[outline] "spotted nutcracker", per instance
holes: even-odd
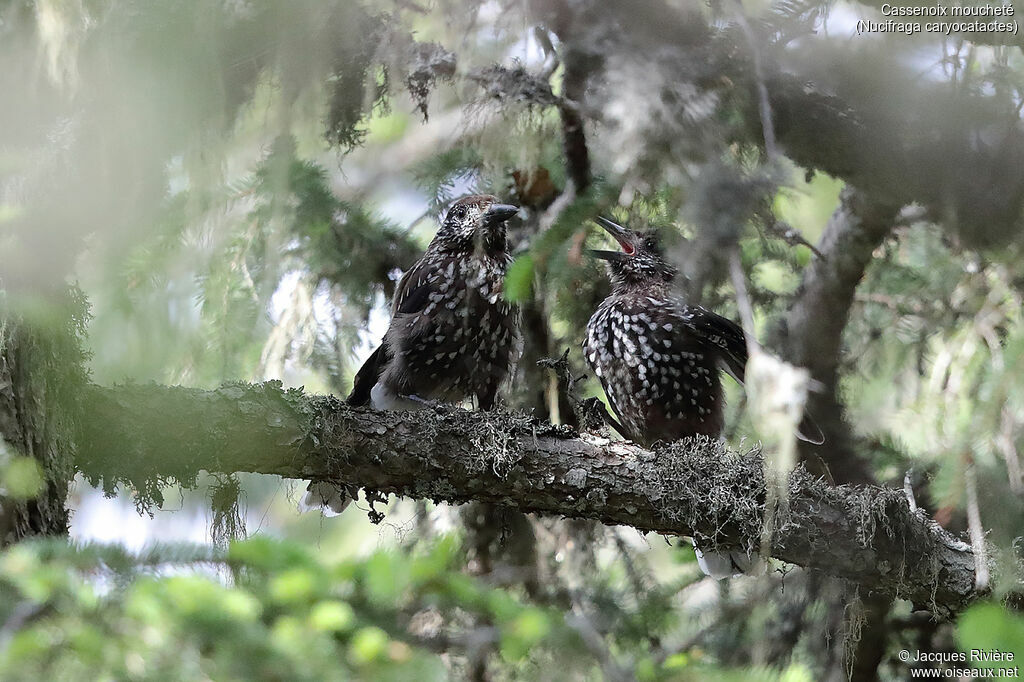
[[[688,306],[671,293],[675,270],[662,256],[656,234],[631,231],[604,217],[596,221],[618,241],[622,251],[591,251],[592,255],[607,261],[613,292],[602,303],[588,322],[584,347],[586,359],[600,379],[611,406],[630,439],[646,445],[700,434],[717,437],[723,428],[723,394],[718,370],[723,369],[742,382],[747,353],[743,331],[729,320],[698,306]]]
[[[719,437],[724,424],[723,395],[719,371],[725,371],[742,384],[747,360],[746,338],[741,328],[731,321],[700,306],[688,305],[671,292],[676,270],[663,258],[656,234],[631,231],[604,217],[596,221],[618,241],[622,251],[591,251],[592,255],[607,261],[613,289],[588,322],[583,352],[599,379],[627,438],[645,445],[697,435]],[[702,552],[697,548],[698,562],[707,574],[719,578],[747,570],[757,557],[739,552]],[[813,443],[821,443],[820,430],[806,417],[797,436]]]
[[[702,307],[688,305],[671,292],[676,271],[664,258],[655,232],[635,232],[601,216],[595,220],[618,241],[622,251],[591,251],[592,255],[607,261],[613,289],[588,322],[584,347],[586,359],[599,378],[612,408],[630,439],[646,445],[659,441],[669,442],[693,435],[719,436],[724,424],[723,395],[719,372],[724,371],[742,384],[747,360],[747,341],[741,328],[733,322]],[[801,424],[800,438],[813,443],[822,442],[816,426],[808,419]]]
[[[453,203],[423,256],[401,277],[393,304],[391,321],[382,343],[359,369],[347,404],[355,406],[368,405],[380,410],[414,410],[428,406],[433,401],[459,402],[472,397],[479,409],[491,409],[499,386],[509,372],[517,339],[518,312],[503,296],[504,277],[511,258],[507,248],[505,224],[519,210],[490,195],[466,196]],[[344,507],[351,495],[340,495],[336,485],[311,483],[305,506]]]

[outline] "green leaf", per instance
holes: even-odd
[[[271,638],[275,645],[283,651],[301,650],[308,641],[307,633],[299,619],[291,615],[285,615],[280,617],[275,621],[271,631]]]
[[[306,549],[293,543],[286,543],[263,536],[259,536],[248,539],[231,543],[228,553],[229,562],[272,571],[298,566],[314,566],[315,562]]]
[[[778,294],[784,294],[793,293],[799,284],[799,277],[779,261],[763,261],[754,266],[751,279],[759,287]]]
[[[804,664],[792,664],[783,672],[779,679],[779,682],[811,682],[814,678],[811,671]]]
[[[684,668],[690,663],[690,656],[686,653],[678,653],[670,656],[664,662],[663,667],[668,670],[675,670]]]
[[[16,457],[10,462],[4,475],[4,482],[8,495],[17,499],[27,499],[35,497],[41,489],[44,481],[42,471],[35,459],[28,457]]]
[[[388,637],[384,631],[376,627],[367,627],[360,629],[353,637],[349,649],[349,660],[356,665],[365,665],[382,657],[387,649]]]
[[[258,599],[249,593],[239,589],[231,589],[226,592],[221,599],[220,606],[224,614],[235,620],[244,621],[254,621],[262,611],[262,606]]]
[[[442,537],[438,540],[428,553],[415,559],[411,566],[410,575],[412,582],[418,586],[444,577],[445,573],[451,570],[459,551],[459,543],[457,537],[451,534]]]
[[[974,605],[960,617],[957,629],[957,638],[959,646],[968,656],[968,661],[981,667],[1000,666],[999,661],[971,661],[971,650],[986,652],[996,651],[1002,654],[1012,654],[1014,662],[1024,661],[1024,618],[1009,612],[1001,606],[991,603]]]
[[[806,266],[811,262],[812,251],[807,246],[799,245],[795,247],[793,251],[796,263],[802,267]]]
[[[410,578],[410,566],[406,559],[392,552],[377,552],[366,562],[363,579],[370,599],[375,603],[382,606],[390,606],[399,599],[408,586]]]
[[[282,603],[302,603],[310,601],[320,590],[318,576],[312,571],[305,569],[292,569],[282,573],[274,578],[270,584],[270,594],[275,601]]]
[[[506,299],[512,302],[519,303],[529,299],[532,294],[532,290],[534,266],[534,258],[529,254],[524,254],[517,258],[509,267],[506,275],[504,292]]]
[[[637,680],[641,681],[654,680],[658,679],[657,669],[654,662],[651,658],[647,657],[639,660],[635,663],[634,670],[634,674]]]
[[[546,636],[550,630],[551,625],[548,616],[542,610],[535,608],[528,608],[515,620],[513,627],[517,635],[522,638],[532,642],[538,642]]]
[[[311,626],[315,629],[324,631],[341,632],[348,631],[355,622],[355,614],[351,606],[345,602],[335,601],[324,601],[315,605],[310,614],[309,619]]]
[[[511,623],[511,627],[504,629],[501,644],[501,651],[504,658],[510,661],[520,660],[524,657],[547,636],[551,629],[551,623],[547,614],[541,609],[530,607],[522,611]]]

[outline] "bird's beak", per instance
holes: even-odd
[[[623,252],[616,251],[598,250],[588,249],[588,254],[593,257],[611,262],[625,260],[626,256]]]
[[[622,249],[622,253],[612,252],[591,252],[597,257],[607,260],[621,260],[621,257],[631,255],[635,252],[635,248],[632,242],[631,235],[631,231],[609,219],[602,216],[597,216],[593,220],[609,233],[619,244]],[[605,255],[599,255],[611,253],[616,254],[617,258],[610,258]]]
[[[483,215],[483,224],[487,226],[494,226],[505,222],[517,214],[519,210],[517,206],[502,204],[492,204]]]

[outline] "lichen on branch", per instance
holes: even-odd
[[[159,487],[172,480],[191,486],[200,470],[228,473],[251,472],[343,482],[377,492],[455,503],[481,501],[535,513],[596,520],[670,535],[694,536],[705,546],[744,549],[761,535],[765,487],[760,452],[733,453],[719,440],[690,439],[648,450],[629,443],[553,425],[513,412],[480,413],[451,408],[407,413],[378,412],[352,408],[332,396],[317,396],[269,382],[260,385],[232,384],[213,391],[153,385],[90,387],[79,440],[78,468],[92,481],[102,481],[108,492],[120,483],[131,485],[148,505],[159,501]],[[919,510],[911,511],[901,491],[868,486],[833,487],[799,467],[790,475],[790,516],[774,530],[771,549],[775,558],[850,580],[862,588],[905,598],[942,616],[956,613],[974,599],[974,560],[970,546],[945,532]]]

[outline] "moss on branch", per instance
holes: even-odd
[[[353,409],[333,397],[311,395],[270,382],[256,385],[232,384],[213,391],[149,385],[89,389],[87,414],[83,415],[78,464],[80,471],[109,490],[121,483],[135,488],[143,504],[160,503],[160,488],[170,480],[191,486],[200,470],[230,473],[243,471],[344,482],[382,493],[456,503],[482,501],[536,513],[590,519],[673,535],[694,536],[711,546],[743,548],[760,535],[765,491],[759,452],[735,453],[714,440],[689,440],[649,450],[594,434],[581,434],[512,412],[481,413],[448,408],[406,414]],[[946,533],[919,511],[912,512],[900,491],[864,486],[834,488],[798,468],[790,480],[790,515],[773,533],[773,557],[851,580],[864,588],[906,598],[939,614],[956,613],[974,598],[974,560],[969,546]]]

